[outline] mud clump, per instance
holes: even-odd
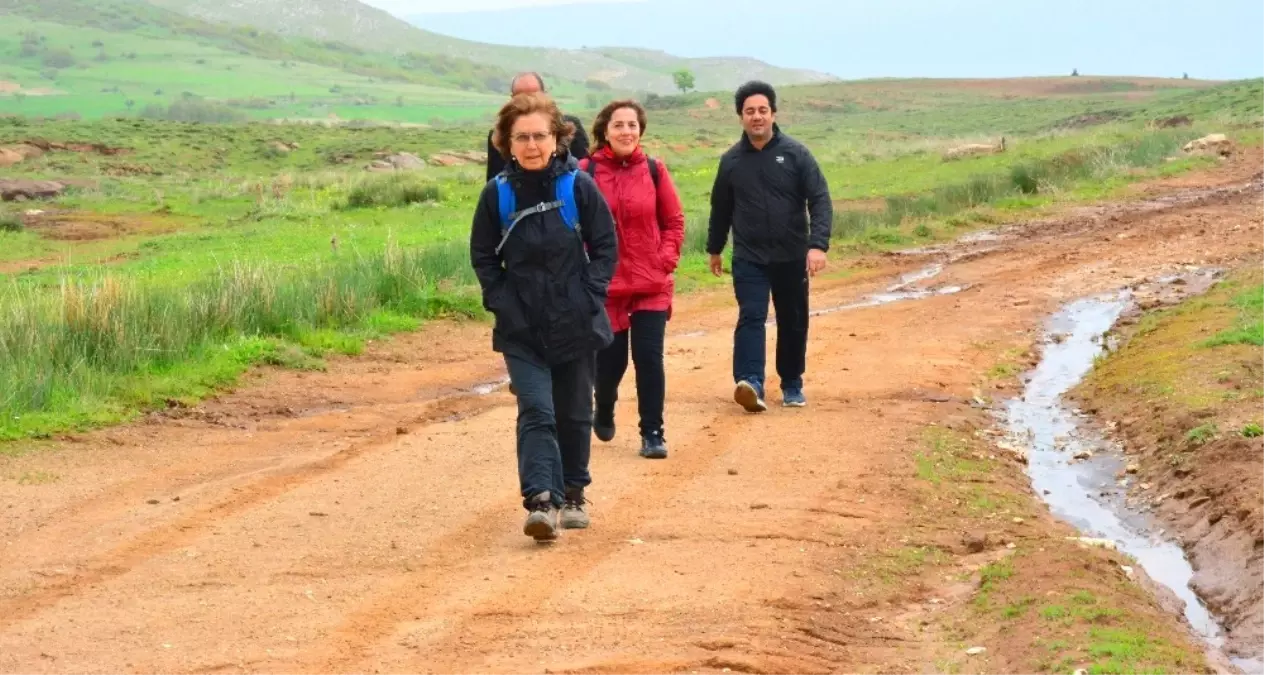
[[[61,182],[53,181],[14,179],[0,179],[0,201],[11,202],[18,202],[43,199],[51,199],[61,195],[67,186]]]
[[[1067,118],[1055,123],[1053,127],[1057,129],[1076,129],[1105,124],[1129,117],[1125,111],[1117,110],[1105,110],[1096,112],[1078,115]]]
[[[1192,119],[1186,115],[1179,115],[1171,117],[1158,119],[1151,121],[1152,128],[1164,129],[1169,128],[1186,127],[1192,125]]]

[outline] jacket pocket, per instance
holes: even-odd
[[[485,298],[485,305],[492,313],[496,319],[495,330],[507,336],[515,336],[523,334],[530,329],[530,324],[526,317],[524,310],[514,291],[507,281],[502,281],[491,289]]]

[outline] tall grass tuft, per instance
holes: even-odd
[[[153,287],[107,273],[90,278],[63,278],[56,293],[12,283],[0,289],[0,420],[0,438],[11,438],[41,427],[22,418],[78,410],[107,410],[137,395],[128,391],[136,377],[207,361],[219,354],[249,346],[256,361],[266,356],[267,339],[282,339],[302,343],[314,332],[334,330],[366,330],[383,326],[409,326],[410,321],[389,318],[477,314],[480,305],[466,247],[455,242],[418,251],[405,251],[390,243],[379,255],[344,259],[326,268],[290,271],[275,265],[235,265],[218,270],[210,278],[185,288]]]
[[[840,211],[835,213],[834,236],[841,238],[854,236],[876,227],[896,227],[907,220],[933,216],[945,217],[1012,196],[1049,193],[1081,181],[1107,178],[1135,168],[1156,166],[1178,149],[1185,140],[1181,132],[1160,132],[1129,139],[1114,144],[1073,150],[1049,158],[1027,159],[1011,165],[1007,171],[972,176],[964,182],[942,186],[924,194],[887,196],[884,209]]]
[[[442,200],[443,194],[439,185],[410,173],[368,174],[353,184],[348,191],[344,207],[350,209],[379,207],[384,208],[402,207],[417,203],[436,202]]]

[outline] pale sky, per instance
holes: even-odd
[[[366,4],[388,11],[398,16],[410,14],[462,12],[479,11],[510,8],[520,8],[568,4],[588,4],[635,1],[637,0],[458,0],[360,0]]]
[[[1264,4],[1261,0],[1203,0],[1201,5],[1173,0],[703,0],[362,0],[432,31],[473,41],[548,48],[631,47],[660,50],[682,57],[748,56],[779,66],[823,71],[847,79],[873,77],[1009,77],[1064,74],[1154,76],[1223,79],[1259,77],[1264,73]],[[606,6],[617,1],[639,5],[630,22],[622,13],[612,16]],[[493,18],[487,10],[507,12]]]

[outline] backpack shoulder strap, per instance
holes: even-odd
[[[558,176],[555,182],[555,199],[560,202],[561,215],[566,224],[570,229],[578,231],[579,225],[579,215],[575,192],[576,171],[569,171]],[[593,166],[590,161],[589,167]]]
[[[504,174],[498,174],[494,179],[496,183],[498,194],[498,203],[500,220],[502,230],[507,229],[510,224],[512,215],[515,209],[516,203],[516,198],[513,190]]]
[[[648,167],[651,178],[656,190],[659,183],[659,169],[658,164],[654,157],[650,156],[647,156]]]

